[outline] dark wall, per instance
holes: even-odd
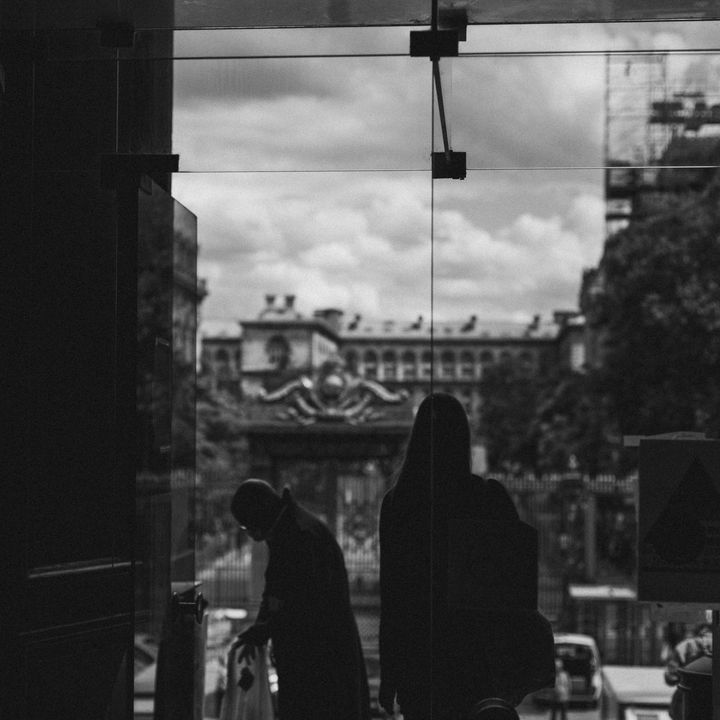
[[[0,700],[2,717],[129,717],[132,709],[133,542],[135,503],[135,465],[132,456],[135,439],[135,337],[130,330],[137,304],[132,278],[133,193],[103,181],[103,156],[120,152],[169,153],[171,144],[172,68],[168,61],[115,63],[116,49],[101,47],[101,33],[86,13],[82,2],[42,7],[26,0],[11,0],[0,5],[0,217],[6,292],[7,355],[8,405],[0,525],[6,557],[0,610],[3,618],[0,643],[5,674]],[[122,51],[128,56],[171,55],[172,45],[168,35]]]

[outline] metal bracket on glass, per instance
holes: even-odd
[[[167,174],[177,172],[179,168],[179,154],[103,154],[100,159],[101,184],[107,188],[115,188],[122,178],[132,177],[138,180],[144,175],[149,176],[161,185],[165,185],[162,178]]]
[[[112,48],[122,48],[133,47],[134,43],[135,28],[131,23],[122,21],[110,22],[99,21],[96,26],[100,31],[100,43],[101,47]]]
[[[460,37],[457,29],[435,29],[426,31],[410,31],[410,57],[427,57],[433,60],[439,59],[441,57],[454,57],[459,55],[459,45]]]
[[[432,177],[435,179],[466,179],[466,153],[450,151],[446,152],[432,152]]]
[[[452,151],[450,146],[439,63],[441,57],[456,57],[459,53],[459,42],[466,39],[467,13],[465,9],[442,9],[438,11],[436,2],[433,2],[433,25],[430,31],[410,31],[410,56],[415,57],[429,57],[432,62],[433,80],[436,94],[443,141],[443,152],[432,152],[432,178],[466,179],[466,153]]]
[[[433,60],[442,57],[453,57],[458,56],[459,52],[458,46],[460,41],[466,41],[468,20],[466,8],[437,8],[437,3],[433,2],[433,17],[434,21],[430,31],[410,31],[410,57],[428,57]]]

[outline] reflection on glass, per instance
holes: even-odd
[[[453,146],[457,150],[467,152],[469,169],[618,167],[609,182],[624,182],[622,167],[639,166],[635,183],[655,183],[659,171],[652,166],[713,165],[711,146],[720,133],[720,57],[714,53],[665,53],[654,54],[564,55],[541,55],[462,57],[454,60]],[[673,181],[666,172],[665,182]]]
[[[556,167],[597,167],[601,165],[605,90],[605,59],[601,56],[525,56],[515,57],[504,56],[479,58],[465,57],[453,59],[453,149],[466,152],[468,169]]]
[[[189,29],[181,30],[135,27],[134,47],[108,48],[100,44],[100,30],[93,24],[87,28],[54,26],[46,35],[48,60],[114,59],[117,52],[120,58],[132,59],[140,48],[143,59],[231,58],[317,56],[408,55],[411,26],[236,29]],[[460,55],[504,53],[521,53],[558,55],[632,52],[715,51],[719,21],[700,21],[637,23],[604,23],[469,25],[466,40],[459,42]],[[423,59],[417,58],[415,63],[425,66]]]
[[[139,447],[136,483],[135,594],[135,715],[141,717],[159,707],[160,677],[171,678],[180,667],[168,652],[170,644],[177,641],[170,632],[173,621],[172,591],[194,586],[195,574],[194,547],[195,455],[196,311],[203,294],[196,281],[196,217],[149,180],[138,192],[138,435]],[[165,654],[162,672],[158,672],[160,654]],[[188,657],[192,664],[193,652],[190,647]]]
[[[192,0],[182,0],[148,3],[137,0],[103,0],[102,4],[84,1],[73,3],[42,3],[42,13],[33,7],[38,3],[27,3],[29,11],[12,15],[10,29],[61,28],[95,28],[98,18],[121,17],[139,29],[266,28],[313,28],[430,25],[431,3],[427,0],[404,0],[392,3],[368,3],[361,0],[314,0],[310,2],[296,3],[279,0],[248,0],[241,4],[221,0],[199,3]],[[711,21],[720,18],[716,7],[709,3],[701,4],[689,1],[650,5],[638,2],[589,4],[583,0],[564,2],[509,3],[505,1],[481,2],[473,0],[463,4],[470,24],[561,24],[666,21]],[[452,5],[456,3],[440,3],[440,7]]]
[[[459,45],[460,53],[508,53],[559,54],[678,50],[685,49],[716,50],[717,21],[660,22],[648,23],[603,23],[581,22],[553,24],[524,24],[472,25],[467,28],[467,39]]]

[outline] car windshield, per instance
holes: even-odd
[[[558,644],[556,647],[556,655],[563,660],[564,667],[570,674],[586,672],[588,668],[594,661],[592,649],[587,646],[572,644]]]

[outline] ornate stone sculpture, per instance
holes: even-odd
[[[286,407],[277,413],[279,419],[292,420],[304,425],[309,425],[319,421],[326,422],[344,422],[352,424],[358,424],[382,417],[383,413],[374,407],[374,403],[397,404],[404,402],[408,396],[407,391],[392,392],[377,382],[361,378],[346,371],[343,361],[337,357],[333,357],[323,363],[313,377],[303,375],[270,393],[261,392],[260,397],[264,402],[272,403],[286,400]]]

